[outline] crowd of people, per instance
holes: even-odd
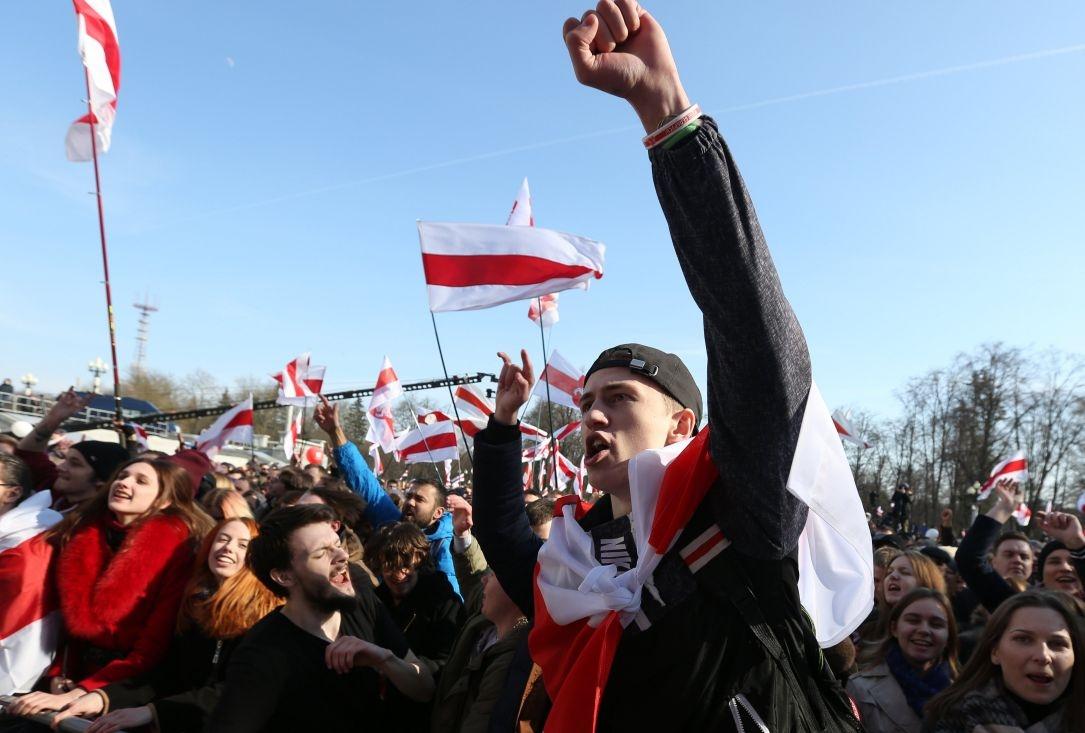
[[[808,509],[786,486],[813,393],[807,343],[782,289],[742,179],[714,121],[689,103],[661,27],[633,0],[602,0],[594,10],[566,21],[563,33],[578,81],[629,100],[645,128],[656,188],[690,292],[703,313],[709,360],[707,405],[691,373],[676,355],[634,342],[604,349],[588,370],[580,403],[585,465],[599,496],[591,503],[555,488],[539,494],[523,489],[520,415],[536,377],[527,353],[502,359],[494,415],[474,438],[472,484],[456,492],[436,481],[381,482],[343,428],[336,405],[323,401],[313,412],[331,447],[330,466],[234,467],[188,447],[167,455],[85,440],[51,456],[50,437],[83,406],[77,394],[66,392],[27,436],[0,441],[0,518],[38,496],[57,521],[34,541],[47,569],[21,580],[59,608],[61,627],[51,664],[4,710],[0,731],[32,727],[35,715],[90,719],[89,733],[129,730],[237,732],[319,730],[477,731],[589,731],[636,730],[1082,733],[1085,729],[1085,536],[1078,516],[1056,510],[1037,516],[1035,538],[1007,529],[1020,487],[1008,480],[996,485],[994,506],[963,528],[947,509],[937,532],[917,536],[908,522],[910,490],[898,486],[888,522],[872,522],[874,577],[870,617],[842,641],[822,649],[799,599],[796,549]],[[670,461],[654,485],[639,458],[650,453]]]

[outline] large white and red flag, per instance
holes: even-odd
[[[396,450],[396,440],[394,418],[391,408],[392,403],[403,394],[402,384],[393,368],[389,358],[385,355],[367,410],[370,423],[364,440],[378,445],[389,454]]]
[[[583,391],[584,383],[584,375],[582,371],[554,350],[546,366],[533,389],[532,394],[544,400],[548,398],[554,403],[564,405],[574,409],[579,408],[580,397]],[[549,382],[549,394],[547,388],[547,382]]]
[[[310,355],[308,352],[300,355],[285,366],[282,372],[271,375],[279,384],[279,391],[276,400],[276,404],[308,406],[315,404],[322,389],[326,367],[310,365]]]
[[[121,74],[121,60],[115,21],[109,0],[74,0],[78,26],[78,50],[85,68],[89,93],[89,112],[72,123],[66,135],[66,154],[69,160],[77,162],[92,160],[94,156],[90,132],[92,123],[96,136],[95,144],[99,152],[107,152],[110,146],[112,125],[114,121]]]
[[[850,419],[850,415],[845,414],[839,410],[833,412],[831,417],[835,427],[842,440],[853,444],[864,449],[872,448],[874,446],[860,435]]]
[[[454,391],[454,401],[456,409],[462,418],[482,420],[484,424],[494,412],[494,404],[479,389],[465,385],[460,385]]]
[[[578,467],[562,453],[558,450],[555,455],[556,460],[547,461],[546,464],[548,479],[546,484],[558,491],[562,491],[568,481],[575,480],[578,474]],[[554,468],[555,462],[558,470],[556,475],[554,472]]]
[[[579,431],[581,427],[581,420],[576,420],[564,425],[554,432],[553,439],[559,442],[575,432]]]
[[[542,296],[531,301],[529,308],[528,315],[529,319],[536,323],[540,323],[544,327],[551,327],[559,321],[558,300],[559,294],[553,292],[553,294]]]
[[[400,460],[406,463],[440,462],[446,460],[460,458],[455,427],[452,420],[435,420],[429,423],[420,423],[397,440],[396,447]]]
[[[603,277],[604,245],[588,238],[536,227],[426,222],[418,223],[424,271],[428,289],[430,311],[436,312],[482,309],[514,301],[533,298],[572,288],[587,289],[591,281]]]
[[[443,411],[435,410],[430,412],[421,414],[416,416],[419,424],[431,424],[438,421],[450,421],[463,432],[465,439],[469,440],[474,438],[486,425],[485,421],[476,419],[460,420],[456,420]]]
[[[221,416],[209,427],[200,433],[196,441],[196,449],[213,458],[228,442],[245,443],[251,444],[253,440],[253,421],[254,415],[252,394],[249,398],[235,406]]]
[[[294,457],[297,443],[302,430],[302,423],[304,415],[304,410],[298,410],[295,415],[295,407],[289,406],[287,416],[287,424],[282,443],[285,456],[288,461]]]
[[[980,501],[987,498],[998,482],[1003,479],[1007,479],[1022,483],[1028,480],[1028,463],[1024,450],[1018,450],[1015,454],[996,465],[988,478],[982,485],[977,497]]]
[[[61,520],[61,515],[49,507],[53,497],[49,491],[40,491],[0,517],[0,599],[4,599],[0,606],[0,696],[29,691],[51,662],[57,646],[61,630],[61,618],[51,570],[53,545],[45,539],[45,531]]]

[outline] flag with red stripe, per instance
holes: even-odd
[[[864,438],[860,436],[850,419],[850,415],[846,415],[839,410],[832,412],[832,420],[837,432],[843,440],[864,449],[872,448],[874,446]]]
[[[322,366],[310,365],[310,353],[303,353],[287,364],[281,372],[271,375],[279,384],[279,390],[276,401],[277,404],[307,406],[315,404],[322,389],[326,367]]]
[[[406,463],[437,462],[460,457],[454,423],[449,420],[436,420],[430,423],[421,423],[400,437],[396,443],[399,459]]]
[[[548,398],[555,404],[559,404],[575,409],[579,408],[580,398],[583,391],[585,377],[582,371],[554,350],[551,355],[542,374],[533,388],[532,395],[544,400]],[[549,382],[549,392],[546,386]]]
[[[388,357],[384,356],[382,364],[367,410],[369,425],[365,438],[366,441],[379,445],[386,453],[393,453],[396,449],[395,424],[391,404],[403,394],[402,385]]]
[[[574,288],[587,289],[590,282],[603,276],[604,247],[600,242],[578,236],[535,227],[419,222],[419,231],[424,271],[428,289],[430,310],[436,312],[481,309]]]
[[[545,295],[535,299],[530,302],[528,314],[529,319],[538,324],[539,322],[544,327],[551,327],[559,321],[558,300],[559,295],[556,293]]]
[[[52,661],[61,630],[61,621],[52,573],[53,545],[45,540],[45,531],[61,520],[61,515],[49,507],[52,497],[50,491],[42,491],[30,497],[0,517],[0,600],[0,676],[0,694],[6,695],[29,691]]]
[[[1028,480],[1028,463],[1024,450],[1018,450],[1014,455],[996,465],[987,480],[982,485],[978,494],[978,499],[983,500],[991,493],[997,482],[1003,479],[1007,479],[1022,483]]]
[[[65,146],[68,159],[75,162],[92,160],[95,144],[99,152],[106,152],[110,148],[112,127],[114,121],[121,74],[121,59],[115,21],[109,0],[74,0],[78,26],[78,50],[85,68],[89,93],[89,111],[71,124],[66,136]],[[90,133],[92,122],[96,141],[92,144]]]
[[[213,458],[228,442],[251,444],[253,440],[253,423],[254,415],[252,394],[249,398],[235,406],[221,416],[208,428],[201,432],[197,438],[196,449]]]
[[[1032,513],[1028,505],[1024,503],[1020,503],[1012,513],[1012,516],[1020,526],[1027,526],[1030,521]]]
[[[454,391],[454,402],[456,409],[461,416],[466,416],[470,419],[478,418],[484,422],[494,413],[494,404],[479,389],[465,385],[460,385]]]
[[[304,410],[299,410],[295,415],[295,408],[291,405],[288,409],[286,430],[283,439],[283,448],[286,459],[291,460],[295,454],[296,445],[302,430],[302,425]]]

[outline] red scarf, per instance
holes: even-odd
[[[564,733],[595,733],[599,707],[623,630],[619,614],[611,611],[597,627],[589,626],[587,619],[561,626],[553,620],[536,582],[535,593],[535,623],[529,638],[531,657],[541,668],[544,684],[553,704],[544,729]],[[707,426],[682,451],[666,468],[652,521],[649,543],[659,554],[665,554],[684,528],[719,475],[709,451]],[[579,500],[574,495],[559,499],[554,510],[554,517],[562,517],[562,507]],[[580,502],[576,509],[576,519],[581,520],[591,505]],[[534,573],[537,580],[539,569],[538,564]]]

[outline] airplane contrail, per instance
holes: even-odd
[[[640,125],[627,125],[569,136],[561,137],[413,167],[394,172],[297,191],[266,199],[198,213],[146,231],[151,231],[213,216],[266,206],[353,187],[405,177],[417,174],[510,155],[638,130]],[[976,71],[1023,62],[1078,53],[1085,51],[1085,43],[1018,54],[1000,58],[899,75],[778,97],[712,110],[715,116],[741,112],[840,94],[913,82],[933,78]]]

